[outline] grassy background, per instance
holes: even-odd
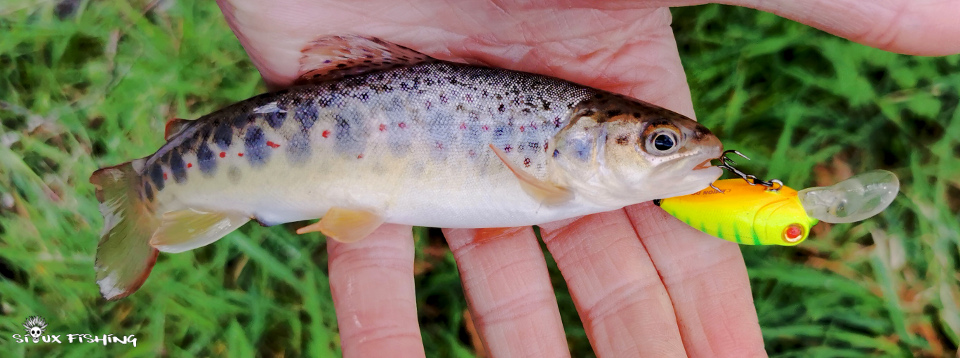
[[[179,2],[169,7],[149,7],[146,1],[65,1],[13,0],[0,5],[0,356],[175,355],[339,355],[336,322],[328,287],[325,244],[297,237],[289,227],[269,229],[250,224],[214,245],[181,255],[162,255],[144,289],[128,299],[107,303],[99,299],[91,263],[102,221],[88,179],[94,169],[142,156],[161,146],[164,121],[171,117],[192,118],[263,91],[260,79],[212,2]],[[777,177],[797,188],[830,183],[849,174],[880,168],[896,172],[902,181],[902,195],[879,217],[860,223],[818,227],[816,234],[799,248],[743,247],[766,346],[772,356],[953,356],[960,341],[960,85],[960,57],[922,58],[891,54],[852,43],[766,13],[721,6],[674,9],[674,24],[700,119],[730,147],[745,151],[755,159],[743,166],[763,177]],[[474,356],[474,342],[456,267],[438,232],[417,229],[417,295],[424,345],[435,356]],[[23,332],[21,324],[29,314],[46,317],[51,333],[137,334],[138,347],[93,344],[49,345],[15,344],[9,335]],[[548,259],[573,356],[593,354],[570,298],[552,260]]]

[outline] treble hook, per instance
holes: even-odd
[[[764,180],[760,179],[754,175],[745,173],[732,165],[737,163],[732,159],[727,157],[727,153],[734,153],[750,161],[750,158],[736,150],[725,150],[718,159],[721,163],[718,167],[728,170],[745,180],[749,185],[761,185],[767,187],[767,190],[777,192],[783,187],[783,182],[777,179],[769,180]],[[722,191],[711,183],[710,186],[719,192]]]

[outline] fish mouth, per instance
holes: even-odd
[[[693,167],[692,170],[702,170],[714,167],[711,162],[717,158],[712,158],[706,160],[699,164]]]

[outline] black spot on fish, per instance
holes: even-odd
[[[183,183],[186,179],[186,171],[185,164],[180,153],[174,150],[170,152],[170,158],[168,163],[170,167],[171,172],[174,178],[177,183]]]
[[[317,107],[312,103],[305,103],[296,107],[296,111],[294,116],[301,125],[304,130],[309,130],[315,123],[319,116]]]
[[[202,142],[206,142],[207,140],[210,136],[212,132],[212,129],[208,126],[202,126],[198,131],[195,137],[197,141]]]
[[[557,158],[559,156],[559,152],[558,150],[554,150],[553,154],[553,158]]]
[[[214,152],[210,149],[207,143],[201,143],[197,151],[197,155],[198,165],[201,171],[208,176],[213,174],[213,173],[216,168],[215,156]]]
[[[651,120],[648,124],[648,126],[661,126],[670,124],[669,120],[665,118],[656,118],[658,119]]]
[[[282,126],[286,118],[286,112],[280,111],[271,112],[266,114],[264,119],[270,127],[275,129]]]
[[[154,163],[149,170],[149,177],[156,187],[158,191],[163,190],[165,184],[164,182],[162,166],[158,163]]]
[[[361,114],[353,109],[345,109],[335,115],[334,133],[336,140],[333,145],[337,152],[354,156],[362,154],[365,149],[367,136],[364,132],[366,128],[363,126]]]
[[[614,110],[609,110],[606,112],[606,116],[609,117],[614,117],[619,115],[623,113],[622,110],[616,109],[612,109]]]
[[[625,145],[629,143],[629,139],[627,135],[621,135],[616,138],[616,143],[620,145]]]
[[[197,139],[196,136],[191,136],[187,137],[182,137],[180,144],[175,148],[182,153],[187,153],[192,152]]]
[[[504,104],[500,104],[498,108],[499,113],[500,112],[504,112],[505,111],[505,107]]]
[[[217,127],[213,134],[213,141],[220,149],[225,150],[229,149],[229,148],[232,143],[233,135],[233,131],[232,127],[226,125],[222,125]]]
[[[232,123],[233,127],[241,128],[252,122],[253,122],[254,117],[252,116],[248,113],[242,113],[244,114],[237,115],[234,119]]]
[[[245,151],[244,156],[252,166],[257,167],[265,163],[265,162],[270,153],[266,150],[266,140],[264,132],[260,127],[254,126],[247,130],[244,140],[244,145]]]
[[[143,190],[143,194],[146,198],[149,201],[153,201],[154,197],[154,190],[151,184],[147,181],[145,181],[144,184]]]
[[[310,142],[308,132],[296,132],[288,141],[286,148],[287,157],[290,162],[296,164],[303,163],[310,156],[311,152]]]

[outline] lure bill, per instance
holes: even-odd
[[[315,41],[302,51],[300,86],[254,97],[194,120],[175,120],[167,126],[166,143],[151,156],[96,171],[92,177],[105,225],[98,248],[96,270],[102,295],[111,300],[133,293],[146,280],[159,252],[180,252],[210,244],[252,219],[265,226],[321,218],[297,233],[320,231],[331,239],[347,242],[362,239],[383,223],[454,228],[478,228],[524,226],[610,210],[656,198],[690,194],[707,186],[723,172],[709,163],[721,153],[721,143],[708,129],[681,115],[644,102],[541,75],[440,61],[389,42],[354,36],[328,36]]]
[[[727,179],[714,182],[713,186],[689,195],[654,201],[664,210],[678,219],[703,232],[719,238],[745,245],[781,245],[788,246],[797,245],[808,237],[810,230],[819,220],[808,216],[798,197],[796,190],[783,186],[776,190],[770,190],[767,186],[753,184],[742,179]]]

